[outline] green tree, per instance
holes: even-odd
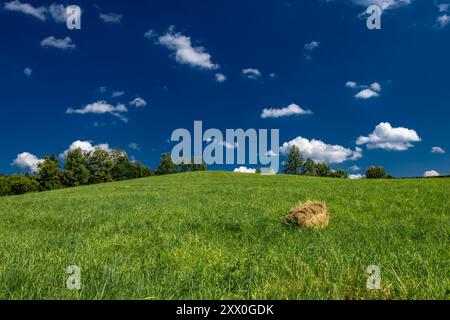
[[[8,182],[8,177],[2,175],[1,177],[0,175],[0,196],[4,196],[12,194],[11,193],[11,185],[9,181]]]
[[[344,179],[348,178],[348,174],[345,170],[341,169],[338,169],[336,170],[332,173],[332,176],[335,178],[340,178]]]
[[[307,159],[304,164],[302,171],[302,173],[303,175],[314,176],[316,175],[315,168],[315,164],[313,160],[311,158],[307,158]]]
[[[369,179],[383,179],[388,177],[383,167],[377,166],[372,166],[368,168],[366,172],[366,178]]]
[[[8,181],[10,185],[11,189],[11,194],[14,195],[18,195],[27,193],[31,192],[35,192],[39,190],[39,183],[32,177],[21,176],[21,175],[16,174],[8,177]]]
[[[63,180],[63,184],[67,187],[72,187],[77,186],[84,185],[88,184],[89,180],[89,171],[87,168],[87,159],[85,155],[82,150],[78,148],[74,150],[69,151],[67,155],[64,163]]]
[[[36,181],[39,183],[39,190],[43,191],[56,189],[61,187],[61,175],[60,166],[58,161],[55,155],[51,155],[45,157],[43,162],[38,165],[38,170],[35,176]]]
[[[173,162],[170,155],[168,154],[162,154],[160,160],[160,162],[157,169],[157,174],[160,175],[171,174],[176,173],[176,166]]]
[[[109,152],[101,149],[97,149],[91,153],[88,157],[87,162],[87,167],[90,173],[89,182],[91,184],[107,182],[113,181],[112,174],[112,169],[115,163],[111,156]]]
[[[298,148],[299,147],[293,146],[292,146],[288,155],[287,159],[284,164],[284,173],[289,174],[293,174],[295,175],[300,174],[302,168],[304,164],[303,158],[301,153]]]
[[[315,173],[317,176],[324,177],[328,177],[332,176],[332,171],[330,167],[327,163],[322,162],[320,163],[316,163],[315,168]]]

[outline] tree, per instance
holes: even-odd
[[[382,179],[387,178],[387,175],[383,167],[377,166],[372,166],[368,168],[366,172],[366,178],[369,179]]]
[[[310,158],[308,158],[305,162],[303,167],[302,172],[303,175],[314,176],[316,175],[315,170],[315,165],[314,161]]]
[[[1,175],[0,178],[0,196],[4,196],[12,194],[11,193],[11,186],[10,182],[9,182],[7,177],[3,175]]]
[[[45,157],[43,162],[38,165],[38,170],[35,176],[36,181],[39,183],[39,190],[43,191],[56,189],[61,187],[61,173],[58,160],[55,155],[51,155]]]
[[[30,177],[23,176],[16,174],[17,175],[12,175],[8,177],[8,181],[10,185],[11,189],[11,194],[14,195],[20,195],[26,193],[39,191],[39,184],[34,178]]]
[[[82,150],[78,148],[74,150],[69,151],[66,157],[64,165],[63,178],[63,184],[67,187],[73,187],[88,184],[89,180],[89,171],[87,168],[87,159],[85,155]]]
[[[157,174],[160,175],[171,174],[176,173],[176,166],[173,162],[170,155],[168,154],[162,154],[160,160],[160,162],[157,169]]]
[[[315,173],[317,176],[324,177],[328,177],[332,176],[332,171],[330,167],[327,163],[323,162],[321,163],[317,163],[315,166]]]
[[[300,171],[304,164],[303,158],[302,155],[299,150],[297,146],[292,146],[286,161],[285,160],[284,168],[284,172],[287,174],[293,174],[295,175],[300,174]]]
[[[87,167],[90,173],[89,182],[91,184],[106,182],[110,182],[113,181],[112,174],[112,169],[114,166],[114,162],[109,152],[101,149],[97,149],[92,152],[89,156],[87,160]]]
[[[341,178],[345,179],[348,178],[348,174],[345,170],[341,169],[338,169],[336,170],[332,173],[332,176],[335,178]]]

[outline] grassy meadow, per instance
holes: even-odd
[[[450,179],[362,180],[334,179],[280,175],[272,176],[218,172],[197,172],[119,182],[0,198],[0,299],[446,299],[450,298]],[[326,203],[331,216],[329,228],[322,230],[300,230],[282,223],[282,216],[299,201],[318,200]],[[66,267],[77,264],[81,269],[81,290],[68,290]],[[381,270],[381,290],[366,289],[367,271],[369,265],[378,265]]]

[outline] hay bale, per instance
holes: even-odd
[[[304,203],[299,203],[296,207],[292,208],[289,212],[285,217],[285,221],[289,223],[295,223],[301,228],[324,228],[328,226],[329,220],[330,218],[326,208],[326,204],[316,201],[308,201]]]

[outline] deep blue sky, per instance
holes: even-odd
[[[412,0],[411,4],[386,10],[382,15],[382,30],[367,30],[365,19],[357,18],[366,7],[355,4],[359,0],[251,1],[132,1],[99,1],[93,6],[92,1],[76,1],[60,4],[78,4],[83,10],[81,30],[67,30],[65,23],[56,23],[49,14],[44,22],[31,15],[5,9],[5,0],[0,4],[0,109],[2,146],[0,156],[0,172],[13,173],[18,169],[10,164],[20,152],[28,152],[40,157],[50,153],[60,154],[75,140],[89,140],[94,144],[107,143],[112,147],[123,148],[131,155],[154,168],[157,164],[161,153],[170,151],[173,145],[167,142],[172,131],[178,128],[192,129],[194,120],[202,120],[205,128],[280,128],[281,144],[299,136],[355,150],[357,137],[371,134],[380,122],[389,122],[393,128],[402,127],[415,131],[422,140],[402,152],[360,145],[363,154],[360,159],[331,164],[333,168],[347,168],[356,165],[363,169],[371,165],[382,165],[392,174],[398,176],[422,176],[426,170],[435,170],[442,174],[450,174],[449,120],[450,116],[450,24],[442,27],[437,24],[437,17],[448,14],[440,11],[434,1]],[[143,36],[151,28],[162,37],[172,25],[183,35],[191,37],[193,47],[202,46],[221,69],[207,70],[177,62],[169,49]],[[120,103],[127,105],[127,124],[111,114],[65,114],[68,108],[78,109],[102,99],[113,105]],[[312,111],[313,115],[298,115],[265,119],[260,116],[264,108],[284,108],[293,103]],[[377,98],[359,99],[353,97],[364,88],[350,89],[344,84],[351,80],[361,85],[380,84],[382,88]],[[40,42],[50,36],[60,39],[69,36],[77,47],[74,51],[41,47]],[[241,71],[247,68],[259,69],[263,76],[255,80],[246,78]],[[119,23],[108,23],[99,18],[99,13],[123,15]],[[319,42],[320,46],[310,53],[311,59],[306,59],[304,45],[313,41]],[[138,96],[148,101],[147,107],[137,108],[127,104]],[[36,7],[48,6],[55,1],[22,0]],[[227,76],[227,81],[220,83],[214,80],[214,75],[219,72]],[[125,91],[120,98],[111,98],[111,91]],[[445,150],[445,154],[431,152],[431,148],[438,146]],[[129,149],[128,144],[137,143],[141,150]],[[28,67],[33,70],[30,77],[23,70]],[[104,93],[97,91],[102,85],[109,90]],[[232,170],[237,166],[227,166],[220,169]]]

